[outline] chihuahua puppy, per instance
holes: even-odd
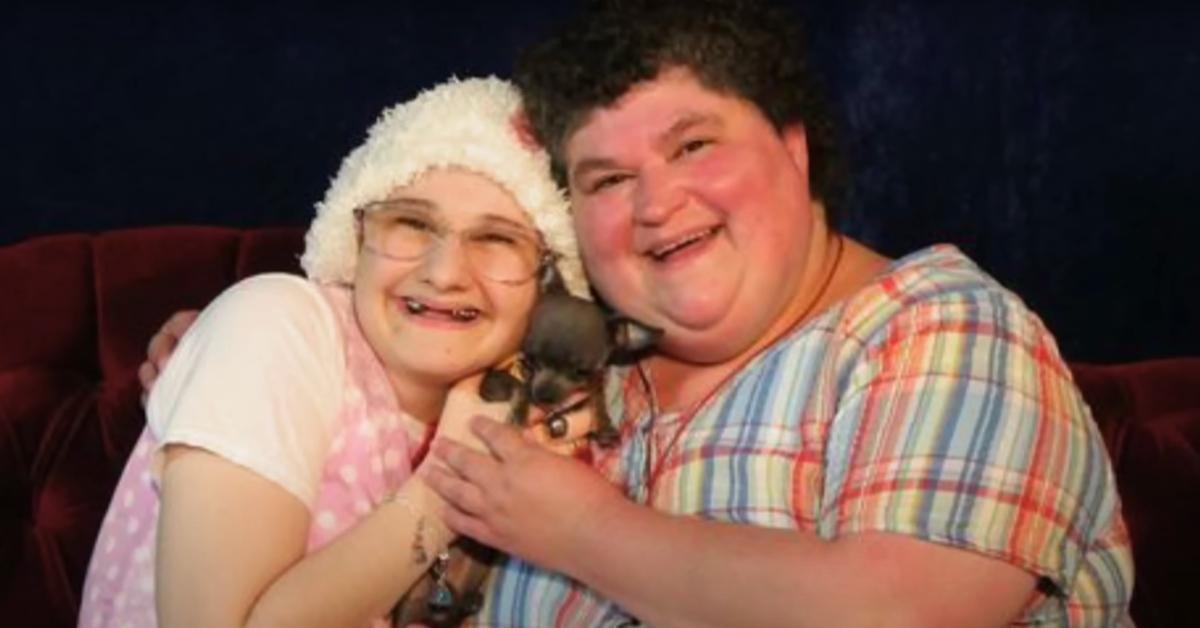
[[[606,410],[603,397],[604,369],[608,364],[626,362],[649,348],[657,341],[662,332],[625,317],[610,315],[597,303],[571,295],[565,288],[556,270],[548,265],[540,280],[541,294],[533,312],[517,364],[517,374],[511,369],[494,369],[485,374],[480,391],[481,397],[487,401],[509,401],[512,405],[511,422],[522,427],[527,424],[530,403],[548,411],[545,422],[552,438],[560,438],[568,433],[567,415],[587,406],[592,407],[594,423],[587,436],[603,447],[616,443],[617,433]]]
[[[602,447],[615,445],[618,435],[605,408],[603,392],[605,366],[630,361],[656,343],[662,332],[627,318],[608,314],[598,303],[570,295],[553,265],[547,265],[539,279],[540,294],[521,347],[521,355],[506,367],[489,370],[482,379],[479,394],[487,402],[507,401],[511,405],[510,422],[526,428],[531,403],[548,412],[544,422],[551,438],[562,438],[569,433],[568,415],[590,405],[593,421],[587,436]],[[433,568],[401,599],[393,613],[393,625],[402,626],[420,623],[433,628],[447,628],[458,626],[482,605],[481,586],[499,553],[468,538],[461,538],[449,547],[446,560],[439,559]]]

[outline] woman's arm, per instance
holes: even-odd
[[[440,461],[428,457],[394,497],[315,553],[305,554],[311,515],[299,498],[259,474],[204,449],[174,444],[167,447],[163,476],[157,573],[157,603],[161,624],[173,626],[357,626],[386,614],[405,591],[421,576],[454,536],[438,516],[445,502],[427,487],[424,478]],[[484,403],[476,394],[479,378],[470,378],[457,384],[449,393],[434,441],[451,438],[479,451],[484,447],[470,432],[468,424],[473,416],[498,421],[507,419],[508,405]]]
[[[335,626],[364,625],[372,618],[384,615],[451,539],[451,534],[434,513],[440,502],[418,476],[407,481],[396,496],[315,554],[304,555],[310,517],[303,503],[276,484],[228,460],[201,449],[173,445],[166,451],[157,571],[157,604],[161,625],[180,626]]]
[[[629,501],[585,464],[546,454],[503,427],[479,423],[475,427],[490,447],[491,455],[474,453],[451,442],[440,443],[433,452],[449,463],[449,472],[440,467],[428,476],[428,483],[451,501],[444,518],[456,530],[506,552],[577,579],[653,626],[1005,626],[1033,593],[1034,575],[999,560],[894,534],[865,533],[827,543],[809,532],[778,530],[669,515]]]

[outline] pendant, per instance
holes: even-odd
[[[436,557],[431,569],[434,576],[433,590],[428,601],[428,606],[432,612],[444,612],[453,608],[455,604],[455,594],[446,577],[448,568],[449,556],[448,552],[443,551]]]
[[[428,604],[431,611],[438,612],[443,612],[451,609],[454,605],[454,592],[446,582],[442,581],[435,582],[433,591],[429,599]]]

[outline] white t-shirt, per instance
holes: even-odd
[[[172,442],[208,449],[275,482],[312,508],[342,399],[345,364],[343,340],[335,313],[316,285],[293,275],[269,274],[250,278],[231,287],[206,308],[181,342],[151,392],[147,405],[148,425],[160,447]],[[153,465],[156,478],[162,464],[158,460]]]

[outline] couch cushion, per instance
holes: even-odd
[[[1194,602],[1200,577],[1200,538],[1195,531],[1200,524],[1200,358],[1184,358],[1105,366],[1076,364],[1071,367],[1111,452],[1133,547],[1136,574],[1132,613],[1140,627],[1200,625],[1200,606]]]
[[[91,240],[88,236],[76,234],[41,238],[17,245],[0,248],[0,285],[3,291],[0,309],[0,370],[31,364],[85,369],[94,373],[97,369],[94,349],[96,338]]]

